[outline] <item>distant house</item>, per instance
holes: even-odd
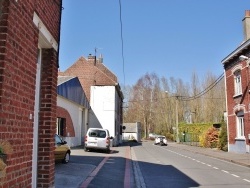
[[[226,98],[227,110],[227,117],[228,139],[228,148],[229,152],[245,153],[250,151],[250,90],[249,86],[250,82],[250,68],[249,64],[250,50],[250,12],[248,9],[245,13],[245,16],[243,20],[244,35],[244,39],[243,43],[227,56],[222,61],[225,71]]]
[[[57,134],[63,137],[65,141],[67,141],[68,145],[73,146],[81,145],[83,143],[85,134],[86,134],[88,122],[88,111],[90,107],[89,103],[86,97],[79,80],[78,77],[66,76],[58,76],[57,97],[57,128],[56,130]]]
[[[109,69],[104,66],[102,57],[97,59],[95,56],[89,55],[87,60],[83,57],[79,58],[74,64],[65,71],[58,74],[64,76],[77,76],[79,79],[83,89],[90,104],[88,129],[90,127],[100,127],[109,129],[110,135],[114,137],[113,143],[116,147],[122,140],[121,130],[122,120],[122,112],[123,94],[122,92],[116,76]]]
[[[62,9],[62,0],[45,1],[43,0],[30,1],[22,0],[0,0],[0,50],[0,139],[9,143],[13,151],[7,154],[6,167],[0,173],[0,187],[54,187],[55,162],[54,157],[55,142],[54,135],[56,131],[56,111],[58,63],[61,13]]]

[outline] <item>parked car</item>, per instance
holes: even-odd
[[[149,133],[149,138],[151,139],[155,139],[158,135],[154,133]]]
[[[155,139],[155,140],[154,144],[157,145],[162,145],[160,146],[167,145],[167,140],[165,136],[157,136]]]
[[[70,156],[71,152],[70,148],[67,144],[67,142],[62,140],[62,139],[59,135],[55,134],[55,160],[57,161],[61,161],[63,163],[68,163],[70,159]]]
[[[84,150],[86,151],[90,151],[94,149],[101,150],[103,150],[107,152],[108,154],[110,151],[110,139],[113,139],[113,137],[110,137],[109,131],[107,129],[95,128],[89,128],[85,137],[85,145]]]

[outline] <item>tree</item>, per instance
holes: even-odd
[[[164,77],[159,78],[157,74],[153,73],[147,73],[138,80],[134,86],[125,88],[126,101],[124,107],[124,122],[141,122],[141,123],[145,137],[147,137],[149,132],[165,135],[174,134],[174,128],[176,125],[176,98],[178,98],[178,110],[177,114],[179,123],[183,122],[186,123],[218,123],[224,113],[225,107],[225,102],[224,79],[217,79],[212,73],[208,72],[204,77],[200,85],[200,80],[194,71],[191,78],[191,85],[173,77],[168,78]]]

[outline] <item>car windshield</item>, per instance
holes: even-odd
[[[55,135],[55,143],[58,144],[62,143],[62,141],[58,135]]]
[[[105,138],[106,136],[106,131],[102,130],[91,130],[89,133],[89,137],[94,137]]]

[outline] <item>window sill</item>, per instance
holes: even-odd
[[[242,96],[242,93],[238,94],[236,94],[232,97],[234,98],[237,98]]]
[[[244,137],[238,137],[236,138],[235,139],[235,140],[244,141],[247,139]]]

